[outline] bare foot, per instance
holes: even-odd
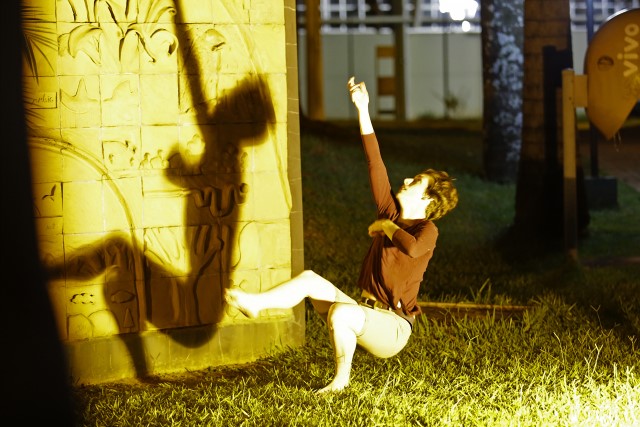
[[[323,388],[316,391],[318,392],[315,393],[321,394],[331,392],[338,392],[343,390],[347,387],[348,383],[348,379],[346,382],[334,380],[332,382]]]
[[[240,311],[244,315],[249,318],[258,318],[259,310],[252,308],[250,303],[251,295],[239,289],[227,289],[225,292],[225,300],[229,306],[233,307]]]

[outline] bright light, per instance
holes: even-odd
[[[460,21],[464,20],[466,18],[474,18],[478,8],[478,2],[474,0],[440,0],[440,5],[439,9],[441,13],[448,13],[453,20]]]
[[[466,32],[470,31],[471,27],[470,21],[464,20],[461,25],[463,32]]]

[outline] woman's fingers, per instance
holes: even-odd
[[[354,91],[359,89],[365,91],[367,90],[364,86],[364,82],[361,82],[357,84],[355,83],[355,79],[356,78],[352,77],[348,80],[348,86],[349,90],[353,93]]]
[[[359,86],[361,91],[365,94],[368,94],[365,83],[363,82],[359,83],[358,86]]]

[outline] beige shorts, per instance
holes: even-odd
[[[357,344],[375,356],[383,358],[388,358],[393,356],[400,352],[406,345],[413,329],[408,321],[391,311],[378,308],[371,308],[360,305],[352,298],[347,295],[336,287],[336,295],[334,301],[320,301],[312,300],[313,306],[325,323],[327,322],[327,314],[332,304],[337,303],[353,304],[362,310],[365,315],[365,321],[362,331],[357,336]]]
[[[394,356],[398,353],[405,347],[412,332],[412,327],[408,321],[391,311],[382,309],[359,306],[365,312],[365,322],[362,331],[357,337],[357,343],[363,348],[376,357],[387,358]]]

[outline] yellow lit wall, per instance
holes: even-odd
[[[84,383],[255,359],[273,348],[273,343],[296,344],[303,340],[302,310],[272,311],[252,322],[223,304],[222,291],[232,285],[254,292],[270,288],[302,269],[302,217],[300,178],[295,7],[295,0],[24,0],[23,9],[26,47],[23,66],[25,107],[33,181],[34,209],[41,259],[48,272],[48,287],[61,339],[65,344],[73,379]]]

